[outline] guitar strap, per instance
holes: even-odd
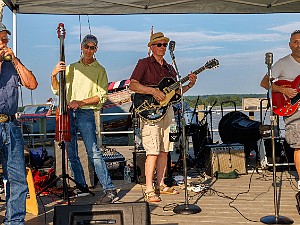
[[[174,78],[174,76],[172,72],[169,64],[167,62],[166,64],[168,71],[172,78]],[[177,81],[176,75],[175,77],[175,81]]]

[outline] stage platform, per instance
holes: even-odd
[[[158,203],[150,203],[150,209],[151,225],[186,225],[197,224],[206,225],[261,224],[260,219],[265,216],[275,215],[274,203],[273,199],[274,193],[274,189],[272,185],[272,172],[267,170],[253,169],[249,167],[248,174],[242,175],[236,179],[219,179],[207,177],[203,178],[202,174],[200,174],[192,168],[188,170],[189,182],[206,188],[199,192],[188,191],[188,203],[199,206],[202,211],[199,213],[187,215],[173,213],[174,207],[185,203],[185,195],[184,186],[173,186],[180,191],[180,195],[161,195],[162,201]],[[296,182],[296,172],[280,168],[277,172],[277,183],[279,215],[288,217],[294,221],[294,224],[300,224],[300,217],[296,207],[296,203],[295,194],[297,193]],[[63,204],[64,202],[52,194],[37,198],[39,209],[39,215],[35,216],[29,213],[26,216],[26,225],[34,225],[53,224],[54,206]],[[133,183],[129,184],[122,180],[113,180],[118,190],[120,199],[116,204],[120,204],[144,201],[143,195],[144,185]],[[78,205],[93,204],[104,195],[99,184],[95,189],[91,189],[97,196],[78,197],[71,200],[72,205]],[[133,146],[114,146],[118,151],[124,155],[127,160],[132,159]],[[4,211],[3,207],[0,213],[0,220],[4,219]]]

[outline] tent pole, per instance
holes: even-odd
[[[13,10],[12,16],[13,18],[12,17],[13,21],[13,34],[12,32],[13,36],[13,51],[17,57],[17,25],[16,27],[17,23],[16,10]]]

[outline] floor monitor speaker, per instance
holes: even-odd
[[[96,205],[98,204],[90,205],[64,205],[54,207],[54,214],[53,225],[64,225],[87,224],[104,224],[127,225],[150,225],[150,213],[149,206],[147,202],[132,202],[130,203],[122,203],[108,204]]]

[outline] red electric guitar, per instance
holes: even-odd
[[[59,106],[56,111],[56,125],[55,140],[60,142],[64,141],[68,142],[71,140],[70,125],[70,115],[66,100],[66,84],[65,71],[61,71],[59,74]],[[60,61],[64,61],[65,63],[64,44],[65,34],[66,34],[63,23],[59,23],[57,30],[58,37],[60,40]]]
[[[289,116],[295,113],[298,109],[300,105],[300,87],[299,89],[300,83],[300,75],[298,75],[293,81],[281,80],[276,81],[275,84],[279,86],[296,89],[298,93],[295,97],[291,98],[291,99],[279,92],[272,92],[272,96],[273,112],[278,115],[281,116]]]

